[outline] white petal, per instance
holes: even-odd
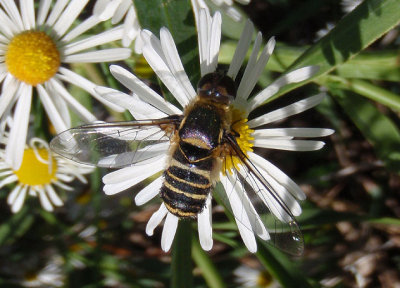
[[[284,150],[293,151],[313,151],[321,149],[325,144],[325,143],[321,141],[305,140],[295,140],[275,139],[254,139],[253,143],[255,147]]]
[[[44,23],[49,11],[50,6],[52,1],[50,0],[40,0],[40,2],[37,15],[37,21],[36,25],[39,26],[40,26]]]
[[[152,236],[154,232],[154,229],[159,225],[166,215],[167,215],[168,211],[164,203],[162,203],[157,211],[154,213],[153,214],[149,220],[146,226],[146,233],[148,236]]]
[[[70,31],[62,37],[61,41],[64,43],[68,43],[93,27],[100,23],[101,21],[98,17],[94,16],[90,16],[90,17],[86,19],[82,22],[80,23]]]
[[[9,194],[7,198],[7,204],[12,205],[15,201],[20,193],[22,188],[23,188],[23,185],[17,184],[12,190]]]
[[[82,51],[118,40],[122,38],[122,28],[123,27],[119,26],[112,29],[109,29],[103,32],[93,36],[89,37],[85,37],[84,39],[68,44],[63,47],[63,55],[67,56],[75,54]],[[125,51],[127,49],[121,48]]]
[[[167,216],[164,225],[162,233],[161,242],[161,247],[164,252],[168,252],[170,249],[174,239],[176,232],[178,224],[179,218],[171,213],[167,213]]]
[[[157,119],[167,117],[168,115],[151,105],[143,101],[135,94],[130,95],[120,92],[116,90],[105,87],[96,87],[95,90],[98,93],[106,100],[120,106],[120,107],[128,110],[136,120],[149,119]]]
[[[198,218],[198,230],[200,243],[203,250],[207,251],[211,250],[213,245],[212,232],[212,225],[211,198],[211,194],[209,194],[204,208],[202,212],[197,216]]]
[[[22,19],[19,11],[16,5],[15,1],[1,1],[1,3],[9,16],[12,20],[14,25],[18,27],[18,30],[22,32],[24,29],[24,27]]]
[[[254,27],[253,23],[249,20],[247,20],[246,24],[243,30],[237,45],[236,48],[235,52],[229,67],[227,74],[229,76],[233,79],[235,79],[242,65],[248,50],[250,46],[253,34],[254,28]]]
[[[181,114],[181,110],[176,107],[170,103],[164,100],[160,95],[155,92],[133,74],[121,67],[113,64],[110,68],[110,71],[113,75],[119,82],[139,96],[142,100],[152,105],[158,109],[169,115]]]
[[[248,155],[250,160],[254,164],[260,169],[267,173],[283,186],[295,197],[300,200],[305,200],[306,196],[300,187],[283,172],[278,168],[274,165],[262,157],[253,152],[249,152]]]
[[[18,170],[22,162],[25,146],[28,129],[30,109],[31,109],[32,93],[32,86],[21,83],[19,90],[17,92],[17,97],[19,97],[16,106],[13,118],[14,120],[13,126],[10,131],[9,140],[7,144],[5,158],[6,162],[10,164],[14,170]]]
[[[62,119],[60,114],[51,99],[46,90],[41,85],[37,85],[37,89],[39,96],[47,114],[57,133],[60,133],[68,129],[70,125],[63,120],[65,119]]]
[[[61,206],[63,205],[63,201],[61,199],[55,191],[51,185],[45,185],[45,191],[46,191],[49,198],[54,205],[55,206]]]
[[[47,19],[46,23],[48,27],[52,27],[64,9],[67,4],[68,4],[69,0],[59,0],[55,2],[55,4],[51,10],[50,14]]]
[[[301,82],[312,77],[316,73],[318,72],[319,68],[318,66],[306,66],[290,72],[283,75],[272,83],[267,87],[259,93],[249,102],[247,110],[249,112],[253,110],[259,106],[272,96],[279,91],[279,89],[291,83],[296,83]]]
[[[159,177],[144,188],[137,194],[135,198],[135,202],[137,206],[140,206],[146,203],[158,195],[164,179],[162,176]]]
[[[166,156],[162,157],[158,157],[159,161],[154,161],[154,164],[150,165],[138,165],[131,167],[123,168],[119,170],[112,172],[108,174],[103,177],[103,181],[105,185],[103,189],[106,195],[111,195],[123,191],[139,183],[145,179],[151,176],[164,169],[165,164]],[[129,171],[131,174],[129,175]]]
[[[223,185],[235,218],[239,232],[244,243],[248,250],[254,254],[257,250],[257,246],[255,237],[248,216],[238,195],[236,190],[240,188],[238,182],[233,179],[228,179],[230,173],[228,173],[227,177],[221,178],[221,182]]]
[[[217,11],[212,19],[210,35],[209,44],[209,56],[208,54],[209,59],[207,60],[208,66],[209,71],[216,71],[216,70],[218,63],[218,57],[220,45],[221,35],[221,25],[222,23],[221,14]]]
[[[106,100],[98,94],[95,90],[96,84],[90,81],[73,71],[60,66],[59,71],[61,74],[56,75],[61,79],[77,86],[83,89],[93,96],[95,99],[99,101],[105,105],[118,112],[122,112],[125,110],[123,109],[113,103]],[[88,116],[88,114],[83,114],[82,116],[84,115]]]
[[[281,108],[265,114],[249,121],[248,124],[250,128],[254,128],[259,126],[283,119],[296,114],[300,113],[313,107],[319,104],[323,100],[326,95],[325,93],[321,93],[294,103],[285,107]]]
[[[308,138],[321,137],[328,136],[334,133],[334,130],[330,129],[320,128],[273,128],[271,129],[258,129],[253,132],[252,135],[255,139],[258,139],[274,137],[301,137]]]
[[[0,180],[0,188],[4,187],[4,186],[14,182],[17,181],[18,181],[18,177],[14,174],[11,175],[5,178]]]
[[[39,197],[40,202],[42,206],[46,211],[50,211],[50,212],[54,210],[52,205],[47,196],[44,190],[44,188],[40,187],[42,188],[38,188],[37,191],[36,191]]]
[[[3,117],[4,112],[7,110],[14,101],[16,96],[16,92],[21,84],[20,85],[21,82],[17,80],[13,77],[11,76],[7,76],[4,81],[2,87],[2,92],[0,96],[0,117]]]
[[[20,5],[21,14],[25,29],[28,30],[35,28],[35,13],[33,0],[25,0],[22,5]]]
[[[130,57],[131,53],[131,50],[127,48],[113,48],[109,49],[106,49],[95,51],[86,52],[78,54],[68,55],[63,59],[63,62],[68,63],[97,63],[110,62],[124,60]]]
[[[88,110],[73,97],[63,85],[53,79],[51,79],[48,83],[48,85],[52,87],[50,88],[56,90],[59,94],[63,98],[80,117],[82,119],[86,122],[93,122],[97,120],[97,118]]]
[[[16,25],[14,23],[2,9],[0,9],[0,23],[3,25],[0,25],[0,33],[4,35],[7,38],[5,39],[12,39],[14,35],[20,33],[21,30],[18,30]],[[7,43],[6,42],[3,41],[3,43]],[[8,42],[10,40],[6,41]]]
[[[254,88],[258,80],[265,68],[270,56],[273,52],[276,43],[274,38],[272,37],[265,46],[263,50],[257,60],[258,51],[255,43],[253,51],[245,71],[243,77],[240,82],[237,93],[237,97],[238,101],[243,99],[247,99],[251,92]],[[258,40],[260,44],[262,38],[260,33],[258,38],[257,36],[256,43]]]
[[[132,0],[122,0],[122,1],[115,12],[113,17],[112,20],[112,24],[116,24],[116,23],[120,22],[124,15],[126,15],[127,12],[129,8],[132,4]]]
[[[120,4],[120,0],[98,0],[95,5],[93,9],[93,12],[94,16],[98,17],[101,21],[105,21],[111,18],[115,13],[117,9]]]
[[[145,40],[145,44],[143,50],[143,55],[153,70],[168,89],[180,104],[182,107],[186,107],[190,100],[187,96],[184,89],[185,89],[178,81],[168,66],[165,56],[162,50],[160,40],[156,38],[152,33],[148,41]],[[178,58],[177,61],[181,61]]]
[[[15,213],[19,212],[23,205],[26,198],[27,190],[28,190],[28,186],[24,186],[19,193],[18,196],[12,204],[11,206],[11,210],[14,214]]]
[[[60,16],[57,21],[53,26],[52,24],[52,30],[57,33],[58,38],[62,37],[79,15],[88,2],[88,0],[71,0],[67,7],[65,9]]]
[[[125,18],[123,29],[122,46],[126,47],[130,46],[131,42],[140,34],[140,26],[133,6],[131,6]]]
[[[160,40],[162,47],[168,66],[172,73],[184,89],[187,99],[191,100],[195,98],[197,94],[192,85],[185,71],[179,56],[176,46],[171,34],[170,34],[169,30],[164,27],[160,31]]]

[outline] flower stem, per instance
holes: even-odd
[[[202,249],[198,240],[196,237],[193,237],[192,245],[192,249],[193,259],[196,265],[200,269],[205,280],[207,284],[207,287],[214,288],[222,288],[226,287],[221,276],[216,268],[214,264],[208,256],[208,254]]]
[[[179,222],[173,246],[172,254],[171,273],[172,271],[171,283],[171,287],[188,288],[192,287],[193,278],[192,273],[191,245],[192,232],[191,221],[180,220]]]

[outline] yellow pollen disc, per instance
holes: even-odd
[[[33,86],[43,83],[52,78],[57,71],[60,65],[60,54],[55,43],[46,33],[39,31],[27,31],[13,37],[9,44],[5,57],[5,62],[9,73],[21,81],[22,81]]]
[[[231,127],[232,133],[238,134],[236,140],[242,152],[247,156],[247,153],[252,151],[254,137],[251,136],[254,130],[250,129],[248,125],[247,126],[248,119],[243,117],[244,113],[237,109],[232,109],[232,113],[231,118],[233,123]],[[224,164],[222,167],[226,168],[223,172],[227,170],[231,173],[233,168],[239,169],[238,165],[242,162],[238,156],[234,155],[234,151],[229,151],[224,160]]]
[[[51,169],[49,169],[49,164],[44,163],[43,160],[49,163],[49,155],[48,150],[44,149],[36,149],[41,159],[39,160],[36,155],[33,149],[30,148],[25,150],[22,163],[20,169],[14,172],[17,177],[20,184],[28,185],[30,186],[50,184],[52,181],[57,179],[55,174],[56,174],[57,165],[56,161],[52,158],[50,159],[51,163]]]

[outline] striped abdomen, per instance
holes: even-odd
[[[208,195],[212,189],[211,174],[214,167],[213,153],[220,143],[222,135],[220,111],[212,105],[202,105],[198,104],[189,109],[187,116],[183,120],[179,128],[179,142],[172,154],[171,163],[164,173],[165,180],[161,190],[161,196],[169,212],[179,217],[196,217],[204,208]]]
[[[213,160],[210,156],[201,160],[193,162],[185,157],[184,153],[189,152],[193,155],[206,152],[203,149],[181,142],[173,153],[170,165],[163,174],[165,179],[160,192],[162,198],[169,212],[181,218],[194,217],[201,212],[205,205],[206,199],[212,188],[211,178],[211,172],[213,165]]]

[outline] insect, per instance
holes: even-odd
[[[233,175],[228,169],[235,169],[236,165],[229,168],[224,167],[224,160],[231,158],[239,159],[243,169],[234,173],[237,183],[242,186],[253,205],[255,213],[259,214],[268,230],[271,242],[279,248],[291,254],[301,254],[304,246],[301,233],[294,216],[279,195],[248,158],[237,142],[238,132],[234,128],[231,103],[236,95],[236,89],[234,81],[223,73],[215,72],[203,76],[198,84],[197,97],[185,109],[183,115],[172,115],[163,119],[92,124],[70,129],[56,136],[50,143],[51,149],[67,158],[81,163],[92,164],[102,167],[117,168],[144,164],[165,145],[169,145],[169,156],[164,173],[164,179],[160,191],[160,195],[169,212],[181,218],[194,218],[205,208],[207,196],[212,192],[221,172]],[[279,220],[272,212],[260,190],[267,191],[277,204],[269,205],[279,205],[289,217],[288,221]]]

